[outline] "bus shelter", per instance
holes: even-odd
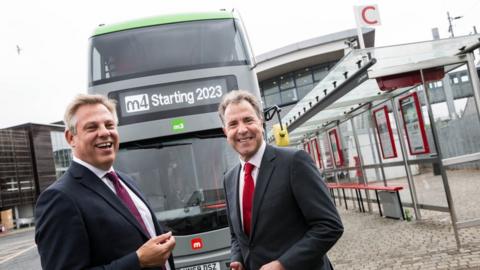
[[[308,150],[329,183],[359,183],[367,185],[404,185],[401,197],[404,205],[413,208],[415,219],[422,219],[421,209],[449,212],[458,248],[461,244],[458,231],[463,228],[480,225],[480,166],[480,85],[474,57],[475,50],[480,47],[480,34],[461,37],[392,46],[354,50],[347,54],[315,88],[300,101],[281,120],[289,132],[290,144]],[[369,212],[375,197],[366,191]],[[268,140],[273,141],[274,136],[270,135]]]

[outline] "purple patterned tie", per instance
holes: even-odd
[[[113,183],[117,196],[120,198],[137,220],[139,224],[147,235],[149,235],[148,231],[142,218],[138,210],[128,192],[121,184],[119,178],[115,172],[113,171],[109,171],[105,176]]]

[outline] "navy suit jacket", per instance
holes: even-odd
[[[232,245],[231,249],[232,261],[241,261],[247,270],[257,270],[263,265],[278,259],[287,270],[324,270],[331,269],[331,265],[326,255],[327,251],[333,246],[343,233],[342,223],[319,171],[308,154],[302,150],[275,147],[267,145],[261,163],[255,186],[252,219],[251,234],[247,237],[242,228],[239,200],[239,175],[241,171],[241,165],[236,166],[225,175],[224,183],[227,202],[227,210],[231,233]]]
[[[139,261],[135,251],[150,238],[142,229],[132,214],[116,195],[90,170],[73,161],[67,172],[39,196],[35,210],[36,226],[35,238],[40,256],[43,269],[49,270],[104,269],[127,270],[140,269]],[[152,210],[137,188],[133,180],[123,173],[117,173],[123,181],[148,207],[152,216],[157,235],[164,233],[163,228],[158,223]],[[169,259],[171,270],[175,269],[172,255]]]

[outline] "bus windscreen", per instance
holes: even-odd
[[[187,235],[222,228],[227,226],[225,206],[225,197],[223,187],[223,174],[231,167],[238,163],[238,157],[228,145],[225,139],[221,138],[194,138],[144,145],[138,142],[131,146],[123,148],[119,151],[114,167],[118,170],[126,173],[136,180],[140,188],[150,203],[157,218],[177,235]]]

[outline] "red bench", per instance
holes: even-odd
[[[405,219],[403,207],[399,193],[399,191],[403,189],[403,186],[383,186],[369,185],[350,183],[343,183],[339,184],[335,183],[327,183],[327,186],[330,190],[334,202],[335,204],[335,199],[334,190],[337,189],[342,190],[345,206],[347,210],[348,208],[345,192],[345,189],[350,189],[355,190],[360,211],[365,212],[361,190],[375,190],[376,198],[379,210],[380,216],[384,216],[383,215],[378,195],[378,191],[382,191],[395,192],[399,201],[402,215],[402,218]]]

